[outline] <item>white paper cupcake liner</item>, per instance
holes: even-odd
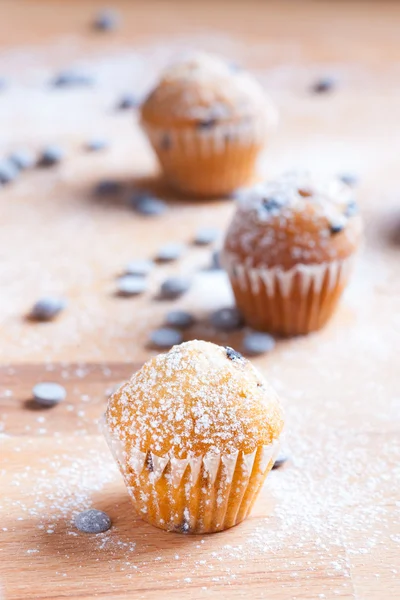
[[[253,175],[257,157],[266,143],[273,127],[271,119],[261,116],[240,122],[218,123],[212,126],[201,128],[194,126],[179,128],[154,126],[144,122],[142,124],[158,157],[167,178],[172,185],[183,192],[207,196],[229,193],[249,182]]]
[[[245,264],[236,263],[234,258],[224,252],[220,262],[228,273],[238,306],[249,324],[262,329],[288,334],[306,333],[322,326],[330,316],[349,278],[354,262],[354,257],[324,263],[307,265],[299,264],[286,271],[278,267],[270,268],[252,268]]]
[[[199,456],[189,456],[185,459],[178,459],[169,453],[162,457],[152,452],[144,452],[134,447],[126,451],[121,442],[111,434],[106,422],[103,429],[111,451],[117,461],[129,493],[135,507],[142,518],[165,530],[189,533],[201,533],[224,530],[239,523],[246,517],[257,495],[268,472],[272,467],[278,451],[278,441],[268,445],[258,446],[250,455],[237,451],[230,454],[223,454],[212,452]]]

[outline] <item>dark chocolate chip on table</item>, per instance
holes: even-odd
[[[339,179],[344,183],[349,186],[352,187],[356,186],[359,180],[359,179],[356,174],[348,173],[344,173],[340,175],[339,174]]]
[[[59,146],[55,145],[51,145],[44,148],[41,153],[38,160],[38,166],[47,167],[55,165],[59,163],[64,157],[64,153],[63,149]]]
[[[211,324],[218,330],[228,332],[240,329],[243,324],[243,319],[239,311],[234,307],[227,307],[218,310],[214,312],[211,316]]]
[[[190,289],[191,283],[190,279],[182,276],[172,276],[165,280],[162,284],[160,290],[160,294],[161,298],[168,299],[175,299],[183,295]]]
[[[183,339],[181,332],[175,329],[165,327],[153,331],[150,335],[149,341],[151,346],[158,349],[168,349],[175,345],[178,345],[182,343]]]
[[[93,24],[94,28],[100,31],[112,31],[118,28],[120,24],[121,20],[120,14],[116,11],[112,9],[103,9],[96,15]]]
[[[117,103],[117,109],[122,110],[127,110],[131,109],[136,108],[140,105],[141,101],[140,100],[137,96],[132,93],[126,93],[122,96],[121,96]]]
[[[216,241],[219,235],[219,231],[217,228],[209,227],[203,227],[198,229],[195,236],[194,240],[194,244],[201,246],[210,244]]]
[[[156,257],[157,262],[171,262],[177,260],[182,256],[184,249],[184,245],[180,243],[176,242],[171,242],[163,245],[158,251]]]
[[[157,216],[162,214],[166,212],[167,206],[165,202],[149,193],[150,192],[143,191],[135,191],[130,198],[129,202],[132,207],[137,213],[148,216]]]
[[[138,259],[128,263],[125,268],[124,272],[128,275],[146,276],[153,270],[154,266],[154,262],[150,260],[144,259]]]
[[[59,73],[51,80],[51,86],[61,88],[76,87],[81,87],[90,86],[94,84],[94,79],[91,75],[70,69]]]
[[[245,359],[244,358],[241,353],[228,346],[227,345],[226,350],[227,358],[233,361],[242,361]]]
[[[35,385],[32,391],[33,398],[38,405],[49,407],[50,406],[54,406],[65,400],[66,396],[66,392],[65,388],[61,385],[57,383],[49,382],[42,382]]]
[[[18,170],[24,170],[30,168],[34,166],[36,161],[34,154],[30,150],[26,149],[20,149],[15,151],[9,155],[8,160],[13,163]]]
[[[265,333],[259,332],[250,332],[245,335],[242,344],[244,353],[251,356],[255,356],[269,352],[275,347],[275,342],[274,338],[270,335]]]
[[[102,197],[105,196],[109,196],[117,194],[122,191],[122,186],[120,182],[116,180],[110,180],[103,180],[97,183],[94,190],[95,195]]]
[[[67,304],[66,300],[64,298],[53,296],[48,296],[40,299],[34,304],[31,310],[29,317],[34,320],[41,321],[48,321],[53,319],[63,310],[64,310]]]
[[[117,286],[117,293],[119,296],[128,297],[138,295],[146,291],[147,289],[147,284],[145,279],[143,276],[131,275],[124,275],[118,279]]]
[[[221,254],[220,250],[214,250],[211,256],[211,264],[210,266],[211,270],[220,270],[222,269],[221,260]]]
[[[165,324],[170,327],[181,329],[185,329],[191,327],[195,322],[195,317],[190,313],[186,311],[182,310],[175,310],[167,313],[165,319]]]
[[[89,152],[96,152],[101,151],[109,147],[109,143],[106,139],[102,138],[92,138],[86,142],[85,147]]]
[[[282,452],[280,452],[277,457],[272,468],[275,469],[277,469],[284,465],[283,464],[287,462],[288,458],[288,456]]]
[[[18,177],[19,170],[13,162],[9,159],[5,159],[0,162],[0,184],[7,184],[12,182]]]
[[[78,514],[75,518],[75,525],[78,530],[84,533],[91,533],[95,534],[102,533],[110,529],[112,523],[110,517],[103,511],[95,509],[89,509]]]
[[[317,94],[321,94],[331,92],[336,87],[337,81],[334,77],[330,76],[325,76],[315,81],[311,88],[311,91]]]

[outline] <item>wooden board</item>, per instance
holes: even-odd
[[[180,598],[357,599],[400,599],[400,408],[398,367],[400,316],[400,226],[398,160],[400,150],[399,43],[400,4],[388,2],[244,2],[119,2],[124,24],[116,34],[95,34],[89,27],[98,2],[2,1],[0,24],[0,72],[11,81],[0,95],[0,155],[24,145],[35,150],[56,141],[66,149],[66,160],[54,170],[33,170],[0,192],[1,233],[0,238],[0,599]],[[251,68],[267,88],[281,112],[281,126],[259,168],[266,177],[291,168],[312,168],[321,172],[355,172],[361,177],[357,192],[366,224],[366,239],[353,280],[336,315],[324,331],[306,338],[279,340],[273,353],[254,361],[281,394],[286,412],[286,446],[291,458],[284,468],[271,473],[249,521],[222,534],[194,537],[164,533],[143,523],[135,514],[97,424],[111,390],[153,353],[147,346],[148,335],[172,305],[156,300],[158,286],[166,275],[176,271],[194,275],[193,290],[175,305],[192,309],[199,321],[188,336],[209,339],[240,348],[241,334],[217,337],[206,322],[211,311],[233,301],[224,274],[206,271],[211,250],[189,246],[199,224],[226,226],[234,208],[230,200],[196,203],[175,198],[160,181],[154,159],[131,113],[114,110],[119,96],[126,91],[144,92],[162,65],[180,49],[197,46],[221,53]],[[150,291],[138,299],[115,298],[115,278],[129,259],[152,256],[163,242],[186,241],[189,249],[178,265],[159,267],[150,278]],[[167,198],[169,212],[158,220],[139,217],[128,207],[128,195],[138,180]],[[43,293],[63,293],[69,306],[56,322],[37,325],[24,319],[32,303]],[[48,82],[57,70],[73,64],[94,73],[97,83],[92,89],[50,90]],[[90,506],[106,510],[114,521],[111,531],[95,536],[80,534],[73,525],[74,514]],[[52,409],[37,409],[30,398],[33,384],[45,380],[60,381],[67,389],[67,401]],[[99,201],[92,194],[94,184],[105,177],[122,181],[125,192],[115,200]],[[332,94],[315,97],[308,91],[315,78],[330,73],[339,81]],[[82,145],[93,135],[111,139],[110,150],[94,155],[86,154]]]

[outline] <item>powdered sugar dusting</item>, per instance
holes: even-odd
[[[150,451],[161,456],[169,452],[177,458],[186,458],[188,454],[202,455],[210,451],[230,453],[240,449],[248,453],[260,444],[269,444],[279,437],[282,426],[282,418],[276,394],[246,359],[235,355],[231,359],[229,350],[206,342],[191,341],[175,347],[168,353],[157,356],[148,363],[123,387],[111,398],[106,416],[108,425],[115,438],[120,439],[127,452],[133,447],[145,452]]]

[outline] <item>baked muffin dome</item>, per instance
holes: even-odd
[[[194,53],[166,69],[157,85],[144,102],[141,110],[143,119],[154,124],[185,126],[189,124],[196,124],[200,127],[209,127],[212,122],[222,122],[251,118],[261,110],[271,123],[275,123],[277,117],[276,112],[259,83],[247,72],[215,56],[204,53]]]
[[[250,267],[278,267],[285,271],[299,264],[309,265],[344,259],[353,254],[359,244],[361,233],[361,222],[353,190],[337,178],[326,180],[304,173],[290,173],[274,181],[260,184],[242,194],[237,211],[226,235],[224,250],[240,262],[244,262]]]
[[[236,450],[251,453],[258,444],[270,444],[279,437],[283,423],[281,410],[277,394],[261,376],[249,361],[233,350],[202,341],[191,341],[174,347],[166,354],[160,354],[148,362],[124,385],[111,397],[106,416],[110,428],[124,444],[161,455],[170,453],[177,458],[186,458],[189,454],[202,455],[208,452],[230,453]]]
[[[166,178],[176,190],[195,197],[212,197],[229,194],[239,187],[249,184],[253,177],[257,158],[269,139],[270,134],[277,121],[276,111],[260,85],[251,75],[214,56],[201,53],[187,56],[164,72],[160,80],[141,106],[141,122],[158,157]]]

